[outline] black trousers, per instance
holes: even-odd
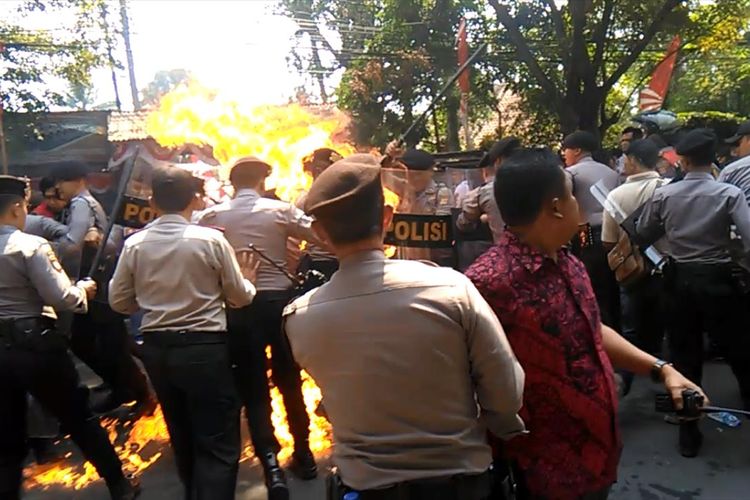
[[[290,430],[296,444],[308,443],[310,422],[305,408],[301,384],[300,369],[294,360],[290,348],[282,331],[282,312],[290,297],[289,292],[259,291],[251,305],[241,309],[227,309],[230,353],[237,384],[245,409],[253,445],[258,456],[270,452],[276,453],[281,449],[275,435],[271,416],[272,412],[267,369],[266,347],[270,346],[272,380],[283,396]]]
[[[665,330],[664,311],[664,294],[661,276],[648,276],[632,286],[621,289],[622,323],[622,335],[639,348],[660,358]]]
[[[234,499],[240,452],[239,406],[230,366],[225,333],[201,333],[145,332],[144,336],[143,361],[160,402],[168,429],[180,479],[185,489],[185,498],[189,500],[206,499]]]
[[[110,486],[124,479],[120,461],[99,422],[91,413],[88,404],[88,391],[80,382],[78,373],[67,351],[67,338],[56,332],[50,331],[43,336],[35,335],[22,342],[10,342],[3,340],[0,346],[0,499],[20,498],[22,475],[22,464],[27,452],[26,429],[27,393],[31,394],[44,409],[59,419],[64,433],[69,433],[87,460],[93,463],[99,474]]]
[[[115,400],[123,402],[146,399],[149,392],[148,382],[131,355],[133,341],[127,330],[124,317],[114,312],[108,305],[97,302],[90,302],[88,314],[75,314],[71,329],[71,349],[76,356],[93,370],[112,389]]]
[[[673,362],[678,370],[699,385],[702,379],[703,353],[703,333],[707,332],[727,361],[737,379],[742,397],[746,407],[750,407],[750,334],[743,320],[747,313],[745,299],[738,289],[732,275],[730,265],[705,264],[673,264],[667,279],[669,345]]]
[[[595,294],[600,311],[602,323],[619,331],[621,327],[620,320],[620,304],[619,300],[620,290],[614,274],[609,267],[607,259],[607,252],[604,248],[601,241],[601,226],[588,229],[585,238],[575,237],[571,246],[573,254],[581,260],[585,266]]]

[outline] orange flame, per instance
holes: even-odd
[[[225,180],[228,176],[228,167],[234,159],[248,155],[256,156],[272,165],[274,169],[266,184],[266,189],[275,189],[279,198],[292,202],[311,185],[312,179],[303,171],[302,160],[314,150],[326,147],[334,149],[344,156],[354,153],[356,149],[343,138],[348,119],[346,115],[334,108],[307,108],[298,104],[245,107],[236,102],[226,99],[195,82],[178,87],[163,98],[158,109],[148,117],[147,132],[163,147],[177,147],[186,144],[208,145],[212,147],[214,157],[224,165],[221,174]]]
[[[137,475],[157,461],[161,457],[163,448],[168,445],[169,439],[168,433],[160,406],[152,416],[142,418],[134,423],[124,422],[109,418],[103,420],[102,424],[108,434],[110,441],[115,443],[115,450],[122,463],[126,473]],[[100,477],[91,463],[86,462],[81,466],[70,465],[67,460],[49,465],[36,465],[28,467],[25,472],[29,483],[29,487],[45,489],[55,485],[78,490],[84,488]],[[125,432],[124,443],[120,437],[123,431]],[[149,446],[152,442],[156,446]],[[71,458],[71,453],[66,458]]]

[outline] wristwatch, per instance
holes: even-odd
[[[662,382],[662,371],[665,366],[672,366],[672,363],[659,359],[653,365],[650,372],[651,378],[653,382],[658,383]]]

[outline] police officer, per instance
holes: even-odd
[[[405,188],[402,192],[402,197],[399,212],[420,215],[450,215],[455,202],[452,191],[442,182],[437,182],[434,177],[437,166],[435,158],[428,152],[417,149],[407,149],[395,160],[406,168]],[[439,264],[453,267],[453,252],[449,249],[437,249],[406,247],[400,247],[397,256],[409,260],[431,260]]]
[[[683,180],[658,188],[638,221],[637,230],[642,239],[650,243],[665,235],[673,265],[665,275],[667,293],[670,303],[667,318],[672,359],[677,369],[699,384],[702,377],[703,349],[703,332],[707,331],[722,351],[737,378],[746,409],[750,409],[750,345],[746,325],[741,324],[742,302],[731,273],[730,240],[730,227],[733,223],[742,239],[745,256],[750,252],[750,210],[741,190],[734,186],[715,181],[711,174],[717,141],[716,135],[707,128],[688,132],[676,147],[686,173]],[[683,455],[692,457],[698,453],[703,439],[695,422],[683,422],[680,431],[680,447]]]
[[[724,182],[735,185],[741,189],[750,204],[750,121],[746,121],[739,126],[737,132],[733,137],[729,138],[726,142],[734,147],[734,151],[738,159],[725,167],[719,175],[718,180]]]
[[[125,478],[118,458],[106,434],[88,408],[87,391],[80,384],[79,376],[67,351],[65,337],[55,329],[55,315],[52,308],[85,312],[89,298],[96,294],[95,282],[78,282],[74,287],[64,272],[50,246],[41,238],[21,232],[27,215],[26,202],[26,181],[4,175],[0,179],[0,267],[3,271],[0,280],[0,495],[3,499],[20,498],[23,460],[26,454],[26,395],[31,394],[47,410],[59,419],[65,432],[69,434],[106,482],[113,499],[132,499],[138,495],[140,488]]]
[[[502,164],[503,160],[521,147],[521,141],[514,137],[507,137],[495,143],[489,151],[484,155],[479,164],[479,168],[490,169],[489,175],[490,181],[469,193],[463,203],[456,223],[459,230],[466,231],[473,231],[481,221],[489,225],[495,242],[499,240],[505,228],[505,224],[497,207],[494,195],[494,175],[496,171]]]
[[[389,499],[471,500],[488,498],[491,453],[476,411],[479,403],[483,422],[498,436],[506,438],[524,430],[518,414],[521,404],[524,375],[494,314],[467,278],[455,271],[419,262],[386,259],[383,252],[383,228],[389,224],[393,209],[384,206],[380,167],[344,159],[330,167],[312,184],[305,210],[315,218],[314,230],[330,243],[342,266],[328,283],[296,300],[285,309],[286,332],[296,360],[313,376],[325,395],[326,409],[332,422],[335,443],[333,460],[345,485],[361,492],[362,499]]]
[[[312,479],[318,474],[315,460],[309,448],[309,420],[302,395],[300,371],[281,335],[281,312],[292,297],[292,284],[284,272],[287,240],[291,237],[320,244],[311,229],[311,219],[290,203],[260,197],[265,180],[272,170],[270,165],[256,157],[244,157],[235,161],[230,171],[230,179],[235,191],[234,199],[208,209],[199,220],[202,225],[220,227],[235,250],[247,249],[251,244],[275,263],[261,261],[258,273],[256,299],[248,306],[228,313],[231,352],[240,394],[243,400],[255,451],[264,467],[269,495],[273,500],[288,497],[285,478],[275,457],[280,448],[273,432],[272,412],[266,372],[266,347],[271,346],[271,363],[273,380],[283,396],[291,433],[294,438],[295,450],[292,456],[291,470],[302,479]]]
[[[305,248],[305,253],[299,261],[298,265],[295,266],[299,272],[303,274],[309,270],[319,271],[326,279],[330,279],[332,275],[338,268],[338,262],[333,254],[322,247],[313,243],[308,242]],[[310,155],[303,160],[303,170],[314,180],[327,168],[332,164],[342,158],[340,154],[334,150],[329,148],[321,148],[316,150]],[[303,209],[307,194],[306,192],[296,200],[295,204],[298,208]],[[289,240],[299,249],[299,242],[293,238]]]
[[[240,449],[239,420],[239,403],[233,382],[228,350],[225,302],[230,307],[243,307],[252,301],[256,291],[250,280],[255,270],[245,254],[236,258],[231,247],[219,231],[190,224],[189,220],[198,201],[192,176],[185,170],[170,166],[153,172],[151,206],[160,215],[151,225],[127,239],[109,288],[109,300],[113,309],[123,314],[132,313],[140,308],[145,311],[141,328],[143,336],[142,359],[160,401],[169,432],[180,479],[185,489],[185,499],[234,499]]]
[[[578,201],[582,219],[578,236],[574,239],[572,247],[574,254],[583,261],[591,280],[601,313],[603,323],[619,331],[620,325],[619,290],[614,274],[608,266],[607,253],[601,242],[603,207],[591,193],[590,188],[601,181],[608,192],[618,187],[619,175],[608,166],[593,160],[592,153],[599,149],[599,141],[595,135],[586,131],[577,131],[565,137],[562,147],[567,170],[572,177],[574,196]]]
[[[88,314],[75,314],[71,327],[71,348],[76,355],[102,378],[106,389],[96,391],[92,403],[93,409],[101,414],[133,400],[138,401],[134,409],[139,414],[152,414],[157,404],[150,392],[146,378],[135,363],[130,353],[132,340],[127,331],[124,317],[113,312],[107,303],[106,294],[106,285],[111,275],[115,258],[115,246],[112,238],[106,242],[100,242],[107,223],[107,217],[101,205],[89,192],[86,181],[87,169],[82,164],[67,163],[58,166],[55,172],[57,190],[62,198],[71,202],[62,222],[68,227],[68,235],[57,243],[63,266],[72,277],[83,278],[92,262],[98,245],[104,244],[106,249],[105,272],[96,271],[94,278],[103,283],[102,292],[91,302]],[[85,240],[93,238],[95,244],[87,245]]]

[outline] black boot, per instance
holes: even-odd
[[[274,452],[268,452],[259,456],[264,470],[266,487],[267,487],[269,500],[289,500],[289,490],[284,472],[280,466]]]
[[[303,446],[296,447],[292,457],[292,461],[289,468],[297,477],[303,480],[311,480],[317,478],[317,466],[313,455],[306,441]]]
[[[697,456],[702,445],[703,440],[703,436],[698,426],[698,420],[691,420],[689,421],[684,421],[680,423],[679,438],[679,449],[682,456],[688,458],[693,458]]]
[[[139,496],[141,492],[140,482],[136,477],[128,475],[130,476],[124,476],[120,479],[112,484],[107,485],[109,490],[111,499],[114,500],[133,500]]]

